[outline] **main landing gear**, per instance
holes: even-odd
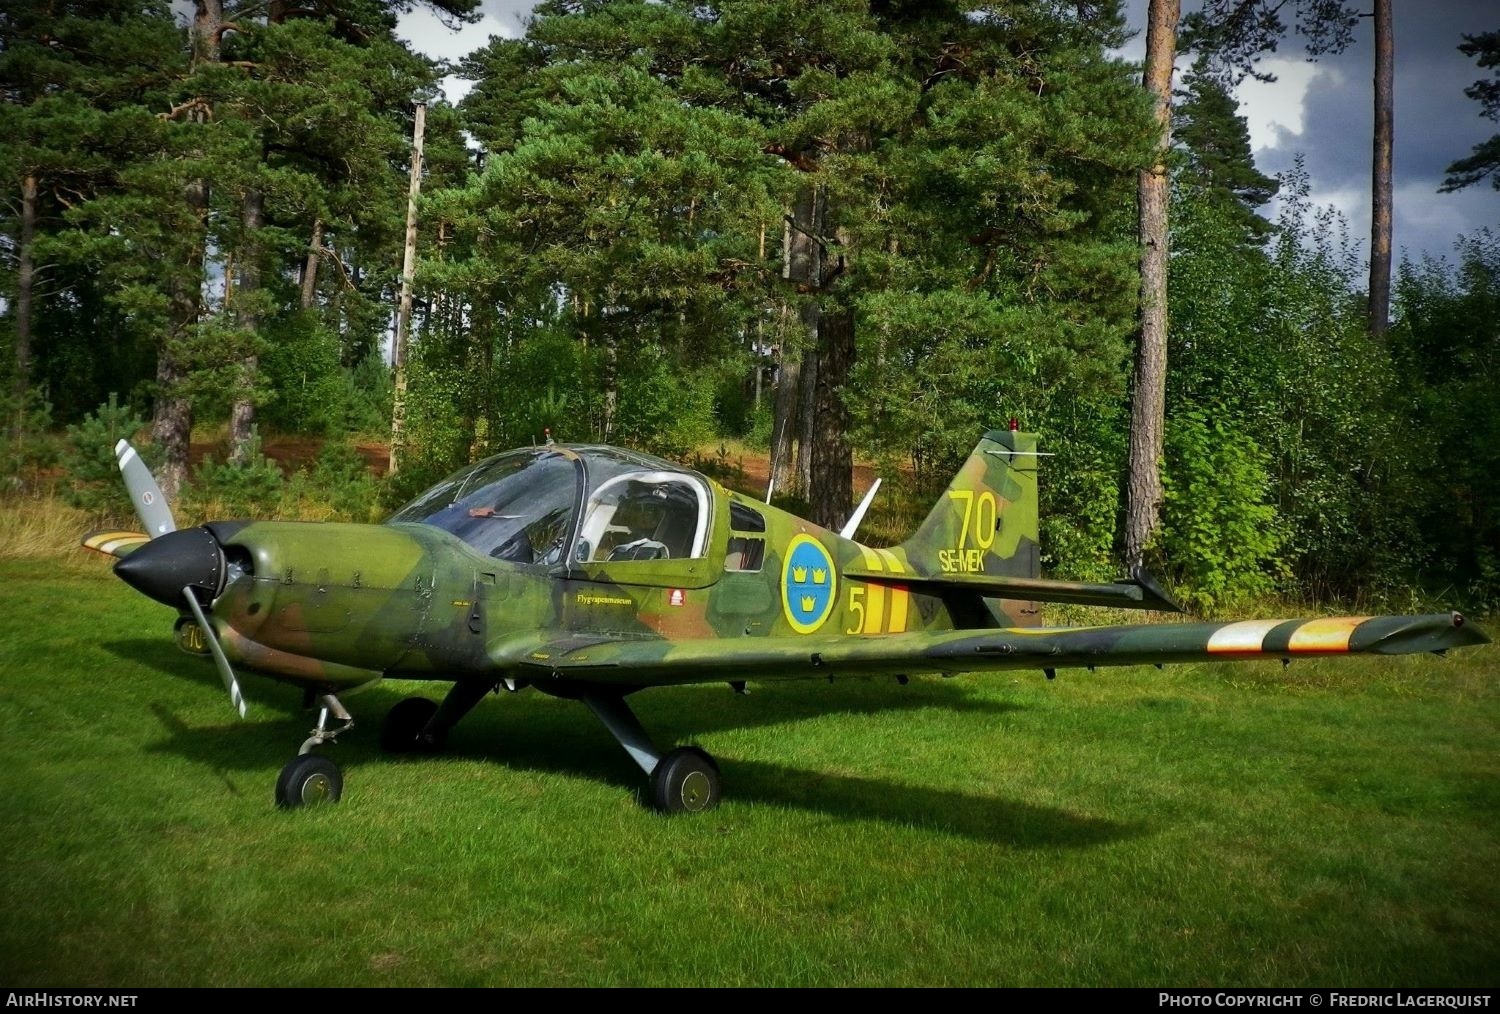
[[[678,747],[663,754],[656,747],[621,695],[600,693],[583,695],[583,700],[649,778],[650,801],[655,808],[664,813],[696,813],[714,808],[720,800],[720,777],[718,765],[708,753],[696,747]]]
[[[338,766],[328,758],[310,753],[312,748],[336,741],[337,736],[353,727],[353,719],[334,694],[319,695],[320,708],[317,724],[299,750],[298,755],[282,769],[275,790],[276,804],[284,809],[339,801],[342,790],[342,775]],[[334,728],[329,727],[330,716],[342,723]]]
[[[587,693],[579,696],[649,778],[647,798],[651,806],[664,813],[697,813],[717,807],[721,795],[719,766],[707,752],[691,745],[660,752],[626,702],[622,693],[607,690]],[[481,679],[455,683],[440,705],[421,697],[404,698],[389,710],[380,733],[381,748],[388,753],[434,752],[442,747],[451,728],[499,684]],[[284,767],[276,785],[276,803],[284,809],[340,800],[343,776],[334,761],[310,751],[333,741],[353,726],[353,720],[334,694],[324,694],[315,699],[321,705],[317,724],[293,760]],[[330,728],[330,718],[340,723]]]
[[[473,709],[486,695],[498,688],[499,682],[483,680],[469,680],[454,684],[440,705],[422,697],[409,697],[395,704],[387,714],[381,729],[380,746],[383,751],[394,754],[413,752],[436,752],[442,748],[452,727]]]

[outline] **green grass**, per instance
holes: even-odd
[[[1106,671],[925,680],[756,685],[747,699],[715,686],[651,692],[636,698],[642,718],[666,741],[696,741],[722,760],[726,803],[705,817],[665,819],[637,805],[638,773],[583,707],[530,693],[490,700],[454,732],[450,752],[437,758],[389,760],[374,745],[381,714],[415,685],[387,684],[349,700],[360,726],[329,753],[345,767],[344,803],[291,814],[274,810],[271,787],[308,727],[294,690],[247,676],[251,720],[236,722],[211,667],[170,645],[170,614],[94,568],[0,563],[0,980],[12,985],[813,984],[1494,985],[1500,978],[1500,789],[1498,648],[1434,657]]]

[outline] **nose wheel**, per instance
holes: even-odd
[[[340,769],[331,759],[311,753],[314,747],[336,742],[337,736],[353,727],[352,717],[333,693],[319,696],[320,707],[317,725],[310,733],[298,753],[282,770],[276,784],[275,797],[278,806],[285,809],[336,802],[341,798],[343,780]],[[329,717],[336,719],[341,724],[329,728]]]
[[[277,805],[283,809],[336,802],[340,799],[342,790],[342,776],[339,768],[332,760],[319,755],[307,754],[296,757],[283,768],[277,783],[275,793]]]

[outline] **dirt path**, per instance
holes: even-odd
[[[325,438],[293,435],[271,437],[263,443],[263,453],[289,474],[314,463],[326,442]],[[385,475],[389,466],[389,446],[376,442],[357,442],[354,447],[365,459],[370,470],[377,476]],[[190,467],[195,469],[207,457],[211,456],[218,462],[225,460],[227,450],[222,441],[206,441],[191,443],[189,457]]]

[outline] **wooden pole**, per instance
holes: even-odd
[[[409,181],[409,190],[400,298],[393,349],[394,389],[390,456],[388,476],[397,474],[404,435],[407,344],[411,318],[416,251],[418,198],[420,193],[426,106],[419,102],[416,107]]]

